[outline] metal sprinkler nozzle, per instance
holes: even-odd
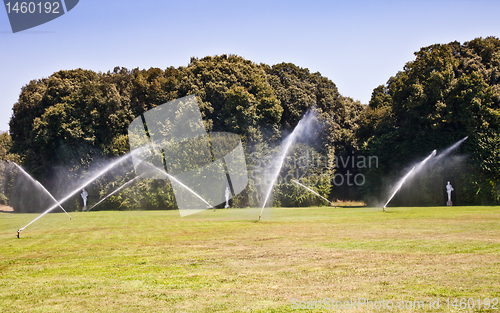
[[[20,236],[20,231],[22,230],[18,230],[17,233],[17,237],[19,240]]]
[[[259,222],[261,219],[261,215],[259,215]]]

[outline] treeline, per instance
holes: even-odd
[[[365,197],[373,198],[382,193],[391,179],[401,175],[402,169],[416,159],[422,159],[434,149],[440,150],[467,136],[468,138],[454,155],[464,155],[466,158],[449,158],[438,167],[430,170],[413,185],[411,190],[401,193],[395,203],[410,205],[441,205],[445,203],[443,196],[445,183],[451,180],[454,186],[458,204],[491,204],[500,202],[500,40],[494,37],[478,38],[463,44],[456,42],[428,46],[415,53],[415,60],[407,63],[402,71],[374,90],[368,108],[364,110],[357,136],[364,153],[378,156],[381,167],[368,171]]]
[[[84,176],[96,162],[124,154],[129,151],[127,129],[132,120],[149,109],[169,101],[192,94],[196,95],[207,131],[223,131],[235,133],[241,136],[248,159],[249,170],[255,170],[256,158],[262,158],[273,154],[284,136],[292,130],[307,110],[312,109],[317,113],[319,126],[314,141],[303,142],[309,151],[327,157],[339,152],[346,151],[356,146],[355,132],[363,106],[358,102],[340,95],[334,83],[321,75],[288,63],[273,66],[259,65],[234,55],[224,55],[199,59],[192,58],[187,67],[161,69],[153,68],[147,70],[116,68],[111,72],[99,73],[81,69],[57,72],[47,78],[32,81],[22,89],[19,100],[14,106],[10,127],[12,142],[11,151],[19,156],[24,167],[59,197],[70,183]],[[140,181],[122,194],[107,201],[105,205],[109,209],[136,208],[152,209],[175,208],[175,202],[168,183],[155,181]],[[97,200],[133,176],[133,171],[126,171],[111,177],[105,177],[89,188],[89,202]],[[251,180],[246,191],[233,201],[235,206],[257,206],[261,204],[261,185]],[[276,205],[285,202],[291,205],[320,204],[314,197],[296,191],[302,196],[296,201],[276,199]],[[331,181],[324,179],[316,188],[326,196],[330,194]],[[73,207],[78,207],[79,198],[75,197]]]
[[[127,127],[137,116],[160,104],[192,94],[196,95],[207,131],[226,131],[241,135],[247,157],[250,181],[248,188],[233,201],[235,206],[258,206],[262,204],[261,184],[252,178],[251,172],[263,164],[257,160],[273,155],[282,139],[291,132],[305,112],[310,109],[318,113],[314,135],[301,139],[291,155],[296,160],[304,155],[317,156],[306,161],[327,160],[323,165],[288,163],[281,174],[299,173],[303,183],[308,184],[330,199],[352,199],[381,200],[395,178],[402,174],[411,163],[426,156],[434,149],[441,150],[466,136],[470,137],[454,154],[468,156],[431,170],[394,201],[400,204],[443,205],[443,179],[451,179],[455,185],[458,204],[498,203],[500,199],[500,139],[500,40],[494,37],[480,38],[461,44],[457,42],[426,47],[417,52],[415,60],[407,63],[402,71],[374,90],[369,104],[365,106],[350,98],[340,95],[334,83],[326,77],[289,63],[273,65],[257,64],[234,55],[224,55],[191,60],[187,67],[141,70],[116,67],[113,71],[102,73],[79,69],[54,73],[50,77],[32,81],[23,87],[10,122],[10,136],[2,134],[3,159],[15,159],[57,196],[72,182],[82,178],[97,164],[129,152]],[[101,209],[155,209],[176,208],[175,201],[168,182],[142,180],[105,202]],[[320,204],[319,200],[298,187],[281,181],[275,189],[275,205],[293,206]],[[128,167],[105,176],[89,187],[89,202],[95,202],[135,175]],[[379,166],[368,168],[350,164],[334,167],[329,160],[377,156]],[[363,185],[335,184],[334,175],[363,174]],[[76,196],[71,205],[75,209],[82,206]],[[18,205],[18,211],[27,210]]]

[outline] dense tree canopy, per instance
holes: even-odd
[[[499,200],[499,195],[497,185],[500,179],[500,83],[500,39],[489,37],[484,39],[480,38],[461,44],[457,42],[446,44],[438,44],[423,48],[417,53],[414,61],[407,63],[403,70],[389,80],[386,85],[377,87],[374,91],[368,108],[364,113],[363,125],[358,132],[366,153],[379,156],[382,166],[371,173],[372,189],[373,193],[380,193],[380,183],[384,177],[392,172],[401,170],[404,165],[424,156],[434,149],[442,149],[467,135],[469,139],[462,145],[460,153],[468,155],[468,161],[453,175],[462,177],[459,189],[462,203],[478,203]]]
[[[322,117],[326,125],[319,140],[322,143],[333,143],[337,149],[343,151],[351,148],[356,147],[356,139],[354,135],[358,125],[359,116],[363,108],[361,104],[349,98],[341,96],[333,82],[319,73],[311,73],[307,70],[290,63],[282,63],[271,67],[265,66],[268,76],[269,82],[275,91],[280,101],[283,108],[283,116],[280,124],[282,128],[293,128],[311,106],[313,104],[319,108]]]
[[[349,146],[354,146],[356,141],[353,135],[362,109],[361,104],[339,94],[334,83],[322,76],[291,64],[281,64],[271,67],[263,64],[259,65],[234,55],[222,55],[198,59],[193,57],[187,67],[161,69],[153,68],[146,70],[117,68],[105,74],[81,69],[57,72],[47,78],[32,81],[22,89],[18,102],[14,105],[10,128],[13,143],[12,151],[19,154],[26,169],[51,189],[59,189],[61,174],[58,169],[64,168],[68,173],[62,174],[74,179],[84,176],[96,161],[124,154],[129,151],[127,129],[132,120],[153,107],[178,98],[192,94],[196,95],[207,131],[227,131],[240,135],[248,155],[264,157],[276,152],[276,147],[284,136],[293,128],[308,109],[313,108],[318,114],[318,133],[321,139],[309,143],[312,149],[326,156],[336,150],[343,151]],[[170,185],[140,183],[136,185],[134,197],[122,200],[113,207],[143,207],[137,199],[147,200],[138,193],[153,195],[148,197],[159,200],[146,208],[175,207],[171,194],[167,196]],[[118,177],[109,177],[96,183],[91,193],[102,195],[133,176],[132,171]],[[240,206],[259,205],[258,189],[254,181],[250,181],[249,188],[235,202]],[[255,169],[255,159],[248,157],[249,169]],[[326,181],[327,187],[321,187],[327,196],[330,184]]]
[[[56,72],[49,77],[32,81],[22,88],[18,102],[14,105],[9,134],[0,134],[0,158],[16,160],[53,192],[85,176],[103,161],[126,154],[129,150],[127,127],[137,117],[160,104],[189,95],[196,95],[206,130],[231,132],[242,136],[249,173],[249,186],[233,201],[236,206],[258,206],[262,204],[261,184],[255,174],[266,170],[267,163],[279,150],[279,144],[291,132],[308,110],[314,111],[316,125],[299,138],[282,171],[282,177],[302,176],[301,181],[313,187],[323,195],[332,198],[357,198],[362,192],[368,199],[385,197],[386,189],[414,162],[422,159],[435,149],[442,150],[465,136],[469,137],[446,165],[432,169],[416,180],[407,194],[419,194],[411,201],[394,200],[400,204],[442,204],[444,180],[451,179],[455,185],[459,204],[500,202],[500,39],[492,37],[475,39],[469,42],[430,45],[415,53],[416,57],[385,84],[374,89],[368,106],[341,95],[332,80],[288,62],[274,65],[258,64],[232,54],[192,59],[187,66],[130,70],[118,67],[106,74],[80,69]],[[169,181],[142,180],[128,188],[128,192],[111,197],[103,207],[108,209],[163,209],[177,207]],[[275,204],[288,206],[319,204],[318,200],[285,179],[278,181],[275,191]],[[94,202],[136,175],[129,164],[129,168],[113,171],[89,186],[90,202]],[[354,175],[359,172],[365,174],[362,186],[342,185],[333,187],[334,175]],[[376,166],[367,168],[350,161],[365,156],[376,156]],[[295,162],[304,155],[313,156],[304,164]],[[72,203],[74,208],[82,206],[77,196]],[[320,167],[312,162],[323,161]]]

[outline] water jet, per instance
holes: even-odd
[[[280,154],[278,155],[276,165],[272,174],[272,178],[268,187],[261,211],[259,215],[259,221],[262,217],[262,214],[270,196],[272,191],[283,165],[285,158],[288,154],[291,147],[296,138],[302,131],[310,122],[310,118],[312,117],[312,111],[308,111],[304,116],[299,122],[290,135],[284,140],[283,147]]]
[[[40,182],[35,179],[30,175],[20,166],[15,162],[13,161],[7,161],[7,163],[12,164],[13,164],[27,177],[44,191],[53,201],[57,203],[57,201],[52,195]],[[71,217],[61,205],[59,205],[59,206],[69,218],[71,221]]]
[[[214,207],[193,190],[181,182],[176,178],[170,174],[163,170],[153,165],[146,162],[144,162],[146,166],[155,170],[160,174],[165,176],[170,179],[171,182],[175,182],[176,183],[183,188],[199,199],[203,202],[210,208],[214,209]],[[145,175],[151,172],[152,171],[142,174]]]
[[[386,207],[400,189],[407,179],[413,174],[413,175],[419,172],[423,167],[429,160],[430,159],[435,156],[437,151],[433,149],[432,153],[417,165],[412,168],[403,178],[399,180],[394,189],[390,197],[383,207],[383,211],[385,212]]]
[[[119,191],[139,178],[144,175],[140,175],[128,181],[112,192],[103,198],[90,208],[87,212],[88,212],[101,203]]]
[[[66,201],[82,189],[103,175],[117,165],[121,163],[127,159],[132,155],[132,152],[129,152],[108,165],[102,170],[88,179],[82,184],[77,188],[72,191],[66,196],[51,207],[45,211],[29,223],[23,227],[18,230],[18,236],[19,238],[19,233],[36,221]]]
[[[296,184],[304,188],[317,196],[321,198],[327,202],[331,205],[333,203],[315,191],[308,187],[293,179],[291,181]]]
[[[437,152],[435,149],[432,153],[425,159],[411,169],[404,177],[400,179],[392,190],[391,195],[388,200],[383,207],[383,211],[385,211],[386,207],[396,194],[401,188],[404,183],[411,177],[418,174],[424,167],[429,162],[430,166],[434,165],[439,161],[448,155],[453,151],[459,147],[464,141],[468,139],[468,136],[466,136],[449,147],[444,150],[443,152],[436,156]]]

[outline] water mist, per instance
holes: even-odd
[[[395,186],[391,191],[389,198],[383,207],[384,212],[389,203],[401,188],[406,181],[417,175],[425,168],[431,167],[441,160],[447,156],[461,145],[469,137],[465,137],[444,150],[443,152],[436,156],[436,150],[432,151],[432,153],[422,161],[411,169],[408,173],[397,182]]]
[[[271,180],[267,190],[265,194],[265,198],[263,203],[259,217],[260,221],[262,217],[262,214],[272,192],[274,186],[281,170],[285,159],[289,152],[291,147],[297,138],[297,137],[301,135],[306,134],[310,131],[310,127],[315,117],[315,115],[312,111],[308,111],[304,116],[299,122],[292,132],[283,142],[281,151],[277,157],[274,169],[271,176]]]

